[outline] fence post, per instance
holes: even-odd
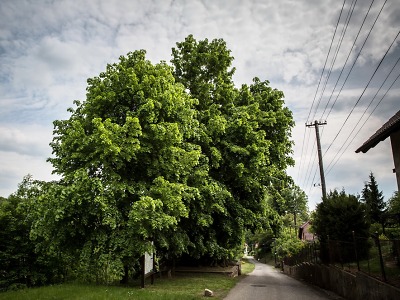
[[[335,253],[338,252],[339,254],[340,263],[342,268],[343,269],[344,269],[343,258],[343,251],[342,253],[343,245],[342,247],[340,241],[336,241],[335,246],[336,246],[335,249]],[[345,243],[343,242],[342,242],[343,244]],[[338,246],[339,244],[339,248]]]
[[[357,268],[359,272],[360,270],[360,268],[358,256],[356,242],[355,233],[356,232],[352,231],[353,240],[354,246],[355,256],[357,264]]]
[[[317,251],[315,241],[315,237],[313,233],[313,253],[314,263],[317,263],[318,261],[317,255]],[[321,243],[320,245],[320,249],[319,249],[321,253]]]
[[[330,239],[329,235],[327,235],[327,239],[328,245],[327,244],[328,256],[328,264],[332,263],[331,262],[331,254],[330,243]]]
[[[376,232],[376,239],[378,247],[380,263],[382,275],[385,282],[387,281],[385,272],[383,259],[382,255],[380,242],[378,232]]]

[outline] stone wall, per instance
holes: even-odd
[[[387,284],[360,272],[352,274],[336,267],[309,263],[304,263],[294,266],[284,266],[284,273],[295,278],[304,280],[321,288],[332,291],[338,295],[346,299],[359,300],[385,300],[400,299],[400,289]]]

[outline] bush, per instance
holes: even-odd
[[[359,258],[361,259],[367,256],[370,246],[368,242],[369,232],[369,226],[365,217],[365,206],[358,201],[357,197],[352,195],[348,195],[343,191],[339,193],[336,189],[327,196],[324,201],[317,205],[317,207],[313,222],[314,229],[321,243],[321,260],[327,262],[335,262],[331,260],[345,262],[354,260],[353,233],[358,237],[357,242],[357,246]],[[340,247],[336,244],[340,240]],[[339,255],[331,255],[337,253]]]
[[[276,254],[280,262],[285,257],[289,258],[296,255],[300,253],[301,251],[305,246],[305,242],[301,241],[293,231],[289,228],[284,228],[281,232],[279,236],[276,240]]]

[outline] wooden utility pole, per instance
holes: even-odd
[[[322,155],[320,139],[319,130],[319,126],[328,124],[325,122],[327,121],[323,122],[314,121],[314,123],[306,124],[306,127],[315,127],[316,137],[317,143],[317,147],[319,162],[320,175],[322,191],[323,201],[326,199],[326,189],[324,172],[323,165]]]

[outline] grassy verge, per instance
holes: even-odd
[[[72,283],[68,283],[57,285],[0,293],[0,300],[40,300],[51,300],[55,299],[59,300],[68,299],[80,300],[131,299],[141,299],[146,300],[150,299],[173,300],[181,300],[202,299],[204,294],[204,289],[207,288],[213,291],[214,295],[213,299],[223,299],[228,293],[231,288],[236,284],[240,277],[232,278],[222,274],[198,273],[194,274],[188,273],[178,273],[172,278],[155,278],[155,284],[150,286],[150,282],[146,282],[146,287],[141,290],[139,282],[128,286],[116,286],[91,285]],[[242,262],[242,274],[248,274],[254,269],[254,265],[245,260]]]
[[[244,259],[242,261],[241,272],[242,270],[242,275],[246,275],[250,273],[254,270],[255,267],[256,266],[248,261],[250,260]]]

